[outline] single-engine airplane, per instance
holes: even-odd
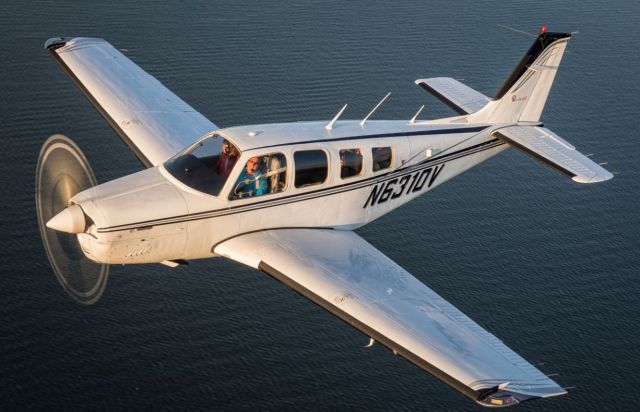
[[[564,389],[398,265],[353,232],[511,146],[551,166],[580,183],[608,181],[614,175],[576,150],[574,146],[542,125],[540,117],[571,34],[546,31],[544,27],[493,99],[451,78],[419,79],[416,83],[454,109],[459,115],[437,120],[401,120],[368,120],[375,109],[363,120],[339,120],[346,105],[329,121],[252,125],[220,129],[104,40],[96,38],[51,38],[44,46],[147,169],[98,185],[84,155],[71,140],[59,134],[48,138],[41,150],[36,179],[36,198],[41,233],[53,270],[66,290],[83,303],[94,303],[105,288],[107,264],[159,263],[174,267],[195,259],[224,257],[261,270],[364,333],[370,338],[430,373],[485,407],[511,406],[528,400],[566,394]],[[71,272],[78,272],[85,277],[73,278]]]

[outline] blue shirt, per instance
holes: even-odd
[[[264,195],[268,190],[268,186],[266,178],[263,175],[263,170],[259,169],[256,173],[252,175],[247,173],[246,165],[237,181],[236,185],[234,189],[234,194],[238,195],[239,198],[246,198]]]

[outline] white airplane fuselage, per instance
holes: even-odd
[[[241,234],[272,228],[328,228],[350,230],[363,226],[509,147],[490,133],[500,125],[458,123],[453,119],[412,123],[405,121],[371,121],[362,126],[356,121],[338,121],[332,130],[325,129],[326,122],[314,122],[233,127],[214,131],[232,142],[240,142],[242,153],[219,195],[213,196],[191,188],[174,178],[162,164],[94,187],[74,195],[70,203],[78,204],[91,220],[86,231],[77,235],[83,250],[88,257],[97,262],[111,264],[136,264],[215,257],[214,249],[217,244]],[[241,199],[230,200],[229,195],[248,158],[278,152],[286,157],[287,169],[285,187],[282,192]],[[295,166],[293,152],[304,150],[320,150],[325,152],[328,160],[328,176],[323,183],[299,188],[294,185]],[[345,149],[358,149],[362,155],[362,172],[356,176],[341,179],[339,151]],[[372,149],[390,146],[392,153],[391,166],[374,172]]]

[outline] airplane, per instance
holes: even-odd
[[[567,394],[566,390],[354,232],[364,226],[512,146],[581,183],[597,183],[614,176],[541,123],[540,118],[571,33],[549,32],[545,26],[494,97],[489,97],[450,77],[420,79],[414,82],[458,112],[455,116],[436,120],[418,120],[419,111],[411,120],[368,120],[384,99],[363,120],[340,120],[346,104],[331,120],[218,128],[102,38],[50,38],[44,46],[145,167],[142,171],[98,185],[85,156],[70,138],[56,134],[45,141],[38,160],[36,194],[40,228],[47,255],[60,282],[75,299],[91,305],[103,292],[108,265],[160,263],[174,268],[195,259],[224,257],[266,273],[368,336],[370,347],[375,341],[433,375],[484,407],[504,407],[535,399]]]

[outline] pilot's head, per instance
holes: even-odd
[[[222,143],[222,152],[225,154],[229,154],[231,150],[231,145],[229,141],[225,139],[224,139]]]
[[[247,162],[247,167],[246,165],[247,173],[251,174],[255,174],[259,169],[261,165],[262,160],[261,157],[251,157]]]

